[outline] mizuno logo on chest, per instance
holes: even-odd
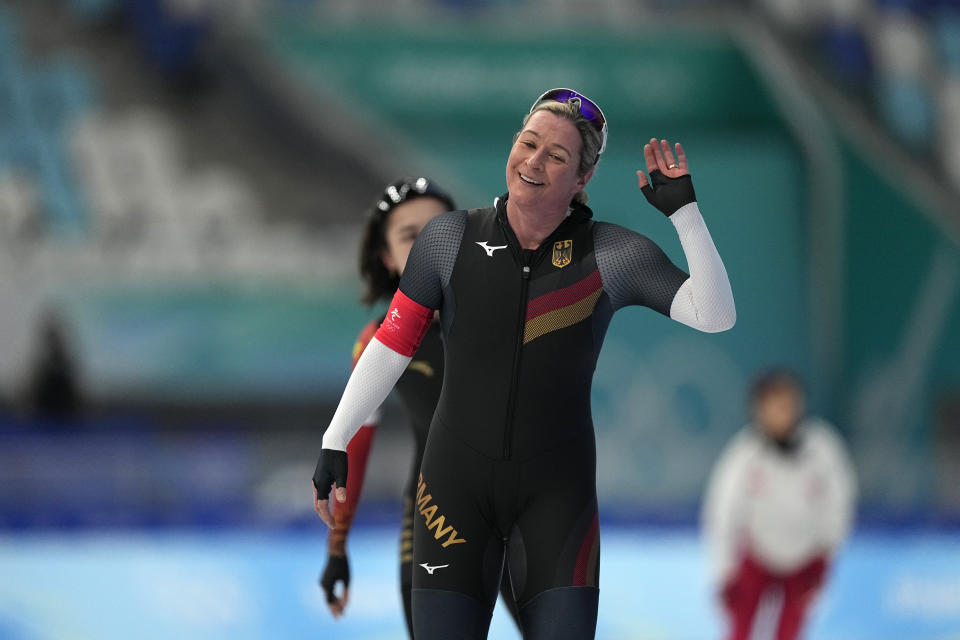
[[[481,242],[476,242],[476,244],[485,250],[488,257],[492,257],[494,252],[494,251],[507,248],[508,245],[496,246],[488,246],[487,241]]]

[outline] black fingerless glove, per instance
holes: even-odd
[[[335,482],[337,487],[346,487],[348,460],[346,452],[332,449],[322,449],[313,478],[313,483],[317,490],[319,500],[325,500],[330,493],[331,487]]]
[[[691,178],[689,174],[674,178],[668,177],[658,170],[654,170],[649,173],[650,183],[640,189],[648,202],[654,206],[668,217],[687,204],[696,201],[696,197]]]
[[[327,602],[332,603],[336,601],[335,589],[336,583],[342,581],[345,588],[349,587],[350,579],[350,572],[348,559],[344,556],[329,555],[326,566],[319,580],[319,585],[326,595]]]

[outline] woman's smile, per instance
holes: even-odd
[[[522,173],[518,174],[521,180],[526,183],[533,186],[543,186],[544,183],[542,181],[538,181]]]

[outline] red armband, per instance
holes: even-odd
[[[385,317],[374,337],[379,341],[394,351],[404,356],[413,357],[433,319],[434,311],[412,300],[398,289],[393,299]]]

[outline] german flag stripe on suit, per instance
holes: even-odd
[[[548,333],[570,326],[587,318],[591,315],[602,291],[602,284],[599,271],[595,269],[588,276],[568,286],[537,297],[528,302],[524,336],[524,344],[534,340]]]

